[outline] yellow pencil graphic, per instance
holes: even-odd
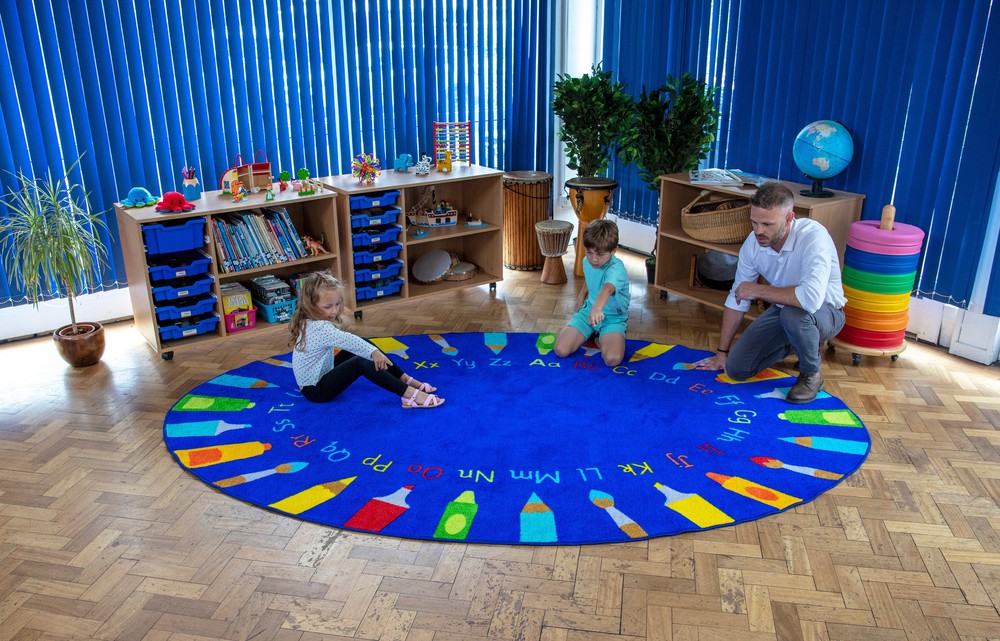
[[[358,477],[353,476],[338,480],[313,486],[270,505],[272,508],[296,515],[315,507],[337,496],[352,482]]]
[[[762,371],[749,379],[741,380],[737,380],[730,378],[727,374],[723,373],[716,376],[715,380],[719,382],[733,384],[750,383],[765,380],[790,377],[790,375],[775,369],[771,368]]]
[[[393,337],[383,337],[369,340],[384,353],[388,355],[397,355],[404,359],[408,359],[406,352],[409,347]]]
[[[650,343],[636,351],[629,360],[629,362],[634,362],[657,357],[668,351],[674,347],[674,345],[654,343]]]
[[[702,528],[706,528],[734,522],[733,518],[721,511],[698,494],[680,492],[658,482],[657,482],[653,484],[666,498],[665,506],[681,515]]]
[[[182,464],[189,468],[195,468],[208,466],[226,462],[259,456],[271,448],[271,444],[258,441],[208,446],[199,448],[175,450],[174,453]]]
[[[707,471],[706,476],[718,482],[723,488],[773,507],[780,510],[799,502],[803,500],[740,477],[725,475]]]

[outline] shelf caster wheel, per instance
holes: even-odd
[[[836,347],[833,343],[829,342],[827,342],[827,347],[828,351],[835,351]]]
[[[857,353],[853,353],[855,354],[852,354],[852,362],[854,366],[858,366],[861,363],[862,355]]]
[[[895,362],[896,361],[898,360],[899,356],[899,354],[893,354],[891,357],[891,361]]]
[[[495,293],[497,289],[497,284],[494,282],[489,284],[489,292],[491,293]]]
[[[660,291],[659,293],[659,297],[661,300],[666,299],[667,299],[668,294],[664,291]]]
[[[161,358],[166,361],[169,361],[173,360],[174,352],[172,351],[167,351],[169,352],[164,352],[161,354]]]
[[[354,312],[354,316],[356,320],[358,320],[362,319],[363,315],[363,311],[358,310]]]

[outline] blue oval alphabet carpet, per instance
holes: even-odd
[[[593,544],[654,537],[754,520],[814,499],[860,467],[870,449],[870,438],[862,422],[842,401],[825,393],[808,405],[790,405],[783,400],[795,378],[771,368],[749,382],[735,382],[721,373],[694,370],[690,365],[708,354],[681,346],[628,340],[625,363],[608,369],[591,343],[564,360],[552,353],[555,334],[458,333],[381,338],[372,340],[408,373],[437,386],[446,403],[435,410],[401,410],[399,399],[362,379],[328,405],[303,400],[293,380],[289,353],[254,362],[205,382],[179,400],[165,417],[165,444],[180,464],[204,482],[233,497],[267,509],[335,527],[415,539],[506,544]]]

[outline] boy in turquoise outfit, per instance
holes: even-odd
[[[586,252],[586,259],[583,263],[585,283],[577,298],[578,310],[557,336],[554,352],[562,358],[575,353],[587,340],[596,334],[604,362],[609,367],[617,366],[624,358],[627,313],[630,302],[629,276],[625,265],[615,254],[618,246],[619,236],[617,225],[611,220],[599,219],[588,224],[583,233],[583,241]]]

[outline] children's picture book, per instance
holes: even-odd
[[[689,173],[690,183],[698,185],[732,185],[736,186],[744,184],[738,176],[725,169],[713,168],[699,170],[691,170]]]

